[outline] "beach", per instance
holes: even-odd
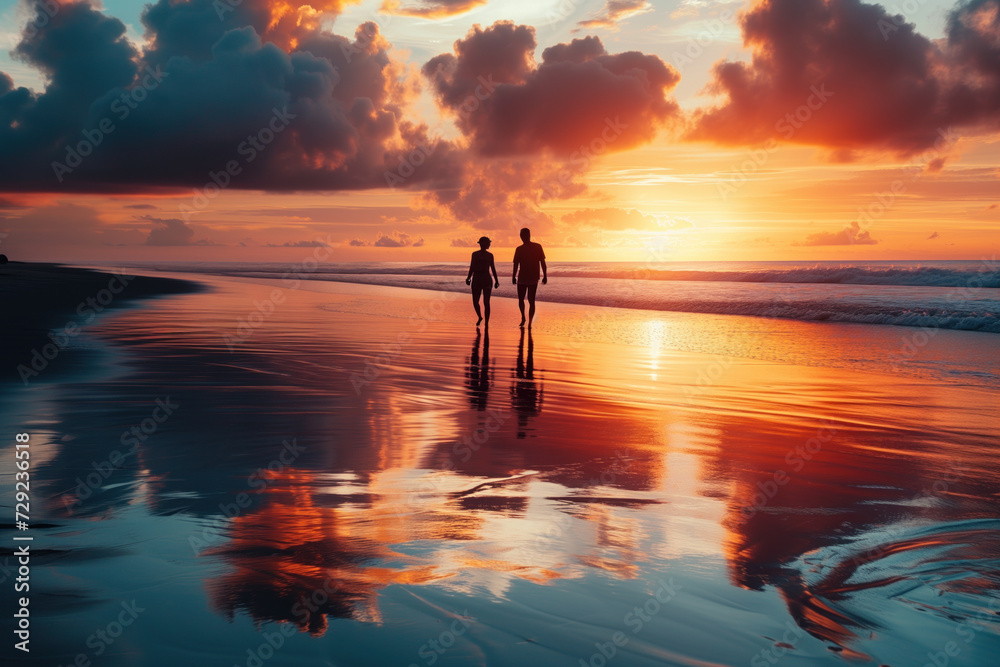
[[[842,665],[989,665],[1000,648],[1000,415],[995,392],[1000,336],[990,332],[767,318],[549,302],[540,288],[539,319],[530,331],[519,329],[515,301],[495,297],[491,327],[477,330],[468,295],[446,291],[318,280],[150,272],[143,298],[81,323],[64,352],[79,360],[70,373],[41,371],[25,380],[14,370],[45,335],[6,356],[0,418],[5,433],[31,433],[32,652],[17,658],[26,664],[193,665]],[[2,443],[2,504],[13,508],[13,442]],[[36,331],[61,326],[64,316],[35,304]],[[59,312],[86,298],[74,292]],[[105,276],[83,291],[104,289]]]

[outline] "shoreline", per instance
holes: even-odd
[[[115,273],[99,270],[52,263],[10,262],[0,266],[0,310],[7,314],[0,349],[0,383],[18,383],[25,386],[48,373],[58,374],[72,364],[66,364],[67,357],[72,356],[71,342],[107,314],[147,299],[202,290],[198,281],[136,275],[121,270]]]
[[[754,315],[682,312],[550,301],[540,292],[535,328],[574,340],[589,338],[615,344],[644,346],[654,344],[659,348],[710,356],[717,359],[737,358],[814,367],[827,367],[882,375],[897,374],[917,380],[1000,389],[1000,336],[987,332],[851,322],[836,322],[766,317]],[[373,312],[388,317],[411,317],[413,313],[407,304],[395,309],[378,305],[379,294],[393,304],[433,302],[444,298],[458,305],[448,316],[453,322],[475,324],[467,286],[451,290],[315,278],[297,274],[293,280],[269,277],[154,271],[179,280],[188,276],[204,285],[231,283],[270,286],[288,294],[302,292],[358,295],[373,298]],[[493,309],[494,321],[499,317],[519,318],[513,291],[508,289],[503,301]]]

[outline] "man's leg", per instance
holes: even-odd
[[[521,315],[521,326],[525,325],[525,306],[524,301],[528,285],[517,284],[518,303]]]
[[[530,329],[535,313],[535,303],[537,287],[537,284],[527,286],[527,296],[529,303],[529,308],[528,325]]]

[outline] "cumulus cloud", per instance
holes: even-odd
[[[399,0],[384,0],[380,11],[391,14],[401,15],[425,18],[441,18],[453,16],[465,13],[475,8],[486,4],[488,0],[422,0],[404,3]]]
[[[153,226],[146,241],[146,245],[161,246],[176,246],[191,245],[196,232],[181,219],[161,219],[143,215],[142,219],[152,222]]]
[[[266,244],[266,247],[306,248],[322,248],[331,247],[330,245],[318,240],[310,241],[287,242],[283,244]]]
[[[536,45],[534,28],[501,21],[485,29],[477,26],[463,39],[456,42],[453,54],[441,54],[424,65],[423,72],[431,82],[440,107],[454,116],[459,127],[482,156],[549,154],[583,161],[596,144],[603,146],[602,151],[616,152],[632,148],[652,140],[660,129],[679,120],[679,107],[669,95],[680,79],[679,73],[656,56],[634,52],[608,54],[599,38],[591,36],[544,49],[541,64],[535,65],[533,55]]]
[[[471,237],[465,237],[455,238],[451,239],[450,243],[450,247],[456,248],[479,247],[476,239],[470,236]]]
[[[352,189],[386,187],[385,172],[396,168],[417,146],[425,146],[432,157],[408,182],[413,188],[443,172],[434,165],[455,161],[454,151],[427,136],[426,126],[410,119],[407,110],[418,84],[389,54],[391,48],[373,22],[361,25],[352,39],[319,29],[311,20],[289,23],[310,6],[290,4],[285,14],[260,0],[247,0],[220,18],[211,0],[191,0],[180,4],[161,0],[143,13],[149,43],[141,54],[125,38],[125,25],[82,2],[64,4],[47,27],[22,40],[15,54],[48,76],[48,84],[41,94],[13,86],[8,76],[0,77],[0,188],[23,190],[141,191],[163,186],[204,188],[232,162],[236,173],[227,177],[227,187],[278,190]],[[343,3],[326,1],[317,10],[337,12]]]
[[[761,0],[741,17],[744,44],[753,53],[752,62],[718,62],[707,90],[723,99],[718,105],[696,111],[690,137],[731,145],[749,144],[773,140],[828,147],[842,157],[853,157],[853,151],[889,151],[903,155],[912,155],[934,146],[945,129],[960,126],[969,132],[997,129],[1000,117],[1000,0],[965,0],[949,14],[946,39],[936,43],[926,38],[902,17],[891,15],[881,6],[856,0]]]
[[[869,232],[861,230],[858,221],[853,221],[851,225],[835,232],[821,232],[810,234],[804,241],[792,245],[805,246],[839,246],[862,245],[874,245],[878,243],[877,239],[872,238]]]
[[[540,64],[535,61],[536,40],[533,27],[500,21],[484,29],[478,25],[454,45],[453,52],[433,57],[422,69],[443,112],[453,117],[473,157],[464,166],[455,188],[437,188],[422,198],[422,205],[444,212],[449,216],[501,234],[529,224],[542,235],[554,227],[554,220],[537,208],[545,202],[577,196],[586,190],[580,179],[602,155],[629,149],[652,141],[662,128],[671,127],[680,119],[679,107],[669,94],[680,79],[676,71],[657,57],[636,52],[609,54],[598,37],[578,39],[544,49]]]
[[[678,121],[681,113],[670,95],[680,76],[658,57],[635,52],[609,54],[598,38],[590,37],[547,48],[536,63],[534,28],[505,22],[472,30],[453,50],[434,58],[422,68],[440,107],[455,120],[461,135],[453,141],[432,136],[427,125],[412,115],[422,82],[415,70],[397,59],[375,23],[361,24],[351,37],[321,27],[323,17],[335,17],[354,0],[219,3],[212,0],[158,0],[143,10],[144,42],[138,47],[127,39],[124,23],[83,1],[64,3],[45,29],[24,34],[15,56],[45,75],[47,84],[41,92],[15,87],[11,78],[0,72],[0,191],[141,193],[183,188],[203,193],[219,188],[279,191],[336,191],[396,187],[422,193],[418,203],[435,215],[505,232],[529,219],[541,230],[553,221],[538,208],[546,202],[584,193],[581,178],[601,155],[638,147]],[[398,11],[458,11],[474,2],[403,2]],[[184,232],[167,226],[154,239]]]
[[[646,0],[607,0],[606,5],[594,18],[582,21],[577,24],[583,28],[611,28],[616,27],[618,23],[638,14],[644,13],[652,10],[652,4]]]
[[[353,239],[347,242],[350,247],[371,247],[390,248],[413,247],[421,247],[426,243],[422,237],[416,238],[404,232],[398,231],[393,231],[389,235],[379,231],[374,241],[369,241],[361,239]]]

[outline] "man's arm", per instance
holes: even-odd
[[[474,252],[470,261],[468,273],[466,280],[466,284],[470,284],[473,273],[473,270],[475,254]]]
[[[547,267],[545,259],[543,254],[540,260],[540,263],[542,271],[542,285],[547,284]]]
[[[512,276],[512,283],[515,284],[517,283],[517,274],[520,261],[519,252],[520,248],[517,248],[514,254]]]

